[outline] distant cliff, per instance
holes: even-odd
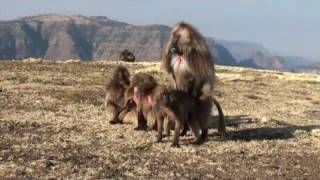
[[[94,16],[96,17],[55,15],[38,15],[40,16],[27,17],[10,21],[0,21],[0,60],[23,59],[31,57],[53,60],[82,59],[80,60],[117,60],[121,51],[126,48],[133,52],[137,60],[150,61],[155,61],[159,60],[169,38],[171,28],[168,26],[160,25],[138,26],[113,20],[106,17]],[[223,65],[240,66],[258,68],[282,70],[288,70],[293,68],[288,65],[291,63],[281,56],[274,56],[261,45],[253,43],[218,40],[208,37],[207,40],[209,47],[215,56],[217,64]],[[298,64],[300,66],[306,64]]]
[[[116,60],[123,49],[127,48],[134,53],[138,60],[153,61],[159,60],[169,38],[171,28],[163,25],[137,26],[117,21],[104,17],[67,16],[59,15],[39,15],[41,16],[28,17],[12,21],[4,21],[0,22],[0,59],[22,59],[32,57],[56,60],[78,59],[85,60]],[[213,38],[208,38],[208,43],[212,51],[216,52],[217,56],[217,63],[227,65],[236,65],[236,61],[231,55],[226,48],[214,42]]]
[[[121,50],[128,48],[133,51],[138,59],[149,60],[159,60],[166,40],[168,39],[170,28],[166,26],[152,25],[154,26],[136,26],[112,20],[105,17],[66,16],[58,15],[40,15],[42,16],[28,17],[17,20],[11,21],[0,22],[0,59],[21,59],[29,57],[38,57],[55,60],[78,59],[84,60],[117,59]]]

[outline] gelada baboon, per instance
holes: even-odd
[[[167,47],[163,54],[162,61],[165,71],[171,74],[174,80],[176,89],[187,91],[191,91],[193,96],[198,97],[202,95],[203,91],[211,91],[213,87],[215,77],[215,73],[214,60],[212,55],[208,47],[205,39],[195,27],[190,24],[184,22],[180,22],[173,27]],[[187,87],[185,77],[189,78],[190,75],[195,79],[193,87],[186,89]]]
[[[158,94],[155,99],[155,103],[153,105],[153,109],[156,116],[157,120],[158,131],[157,142],[162,142],[162,137],[163,129],[165,126],[163,121],[165,116],[170,120],[175,121],[175,128],[174,139],[172,145],[174,147],[179,147],[179,140],[180,132],[186,123],[190,126],[195,138],[194,144],[200,144],[207,137],[208,131],[208,120],[210,115],[212,104],[212,100],[210,96],[204,96],[199,99],[192,96],[186,92],[180,90],[176,90],[162,89]],[[201,134],[199,133],[201,129]]]
[[[200,98],[202,96],[209,96],[213,88],[214,84],[215,76],[215,72],[214,59],[209,49],[205,39],[197,29],[192,25],[184,22],[180,22],[173,27],[167,47],[163,55],[162,59],[162,63],[166,72],[172,75],[176,89],[184,91],[190,94],[196,98]],[[225,132],[225,127],[224,122],[219,124],[219,133],[224,136]],[[187,131],[187,125],[182,132],[182,136]]]
[[[125,104],[125,93],[130,84],[130,75],[127,69],[128,68],[126,68],[122,66],[118,66],[113,74],[111,81],[107,84],[106,89],[106,94],[105,98],[104,105],[108,119],[109,119],[111,124],[120,123],[121,123],[118,118],[120,112],[122,111]]]
[[[127,49],[125,49],[120,53],[119,60],[127,62],[133,62],[135,61],[135,57],[134,54]]]
[[[134,130],[147,130],[148,126],[150,127],[154,126],[155,118],[152,112],[152,96],[153,90],[157,87],[157,83],[156,79],[152,76],[148,74],[144,73],[137,73],[132,77],[130,86],[127,91],[125,97],[126,95],[126,107],[123,112],[123,113],[120,114],[120,119],[126,118],[125,117],[127,112],[135,112],[132,114],[136,115],[137,122],[137,126]]]
[[[132,79],[132,83],[126,94],[127,103],[126,104],[126,108],[120,113],[119,117],[124,123],[137,124],[139,128],[136,129],[140,129],[157,130],[157,121],[155,116],[154,109],[153,104],[158,101],[156,100],[160,91],[165,88],[162,86],[155,84],[156,81],[148,75],[142,73],[134,75]],[[173,125],[172,121],[165,116],[164,119],[164,134],[168,136]],[[138,113],[139,114],[138,111],[143,112],[140,115],[140,124],[137,117]],[[140,108],[138,110],[138,104],[140,104]],[[137,116],[135,118],[131,116]],[[128,122],[126,118],[130,120]],[[128,113],[132,113],[128,115]]]

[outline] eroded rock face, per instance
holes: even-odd
[[[171,27],[161,25],[137,26],[112,20],[105,17],[69,16],[59,15],[41,15],[39,16],[27,17],[12,21],[0,21],[0,60],[25,59],[30,57],[37,58],[42,58],[50,60],[67,60],[71,59],[90,60],[118,60],[120,55],[124,49],[129,49],[134,56],[133,60],[129,58],[128,61],[159,61],[161,57],[170,35]],[[215,63],[226,65],[237,65],[236,61],[231,55],[228,50],[220,45],[216,44],[213,38],[208,38],[208,44],[210,49],[217,58]]]
[[[147,26],[136,26],[112,20],[105,17],[66,16],[58,15],[43,15],[41,16],[28,17],[13,21],[4,21],[0,22],[0,59],[22,59],[30,57],[43,58],[51,60],[65,60],[70,59],[93,60],[117,60],[122,50],[129,47],[130,51],[134,54],[136,59],[147,60],[159,60],[164,47],[169,37],[170,27],[157,25]]]

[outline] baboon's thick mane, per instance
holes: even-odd
[[[167,48],[164,53],[162,62],[167,72],[171,73],[172,71],[170,62],[172,57],[171,56],[171,48],[173,47],[177,48],[177,51],[181,53],[187,60],[192,72],[198,80],[202,80],[206,79],[214,74],[214,60],[212,55],[209,49],[205,39],[197,29],[192,25],[188,23],[184,22],[179,22],[173,27],[170,38]]]

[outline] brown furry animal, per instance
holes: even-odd
[[[180,132],[186,123],[189,125],[196,139],[193,143],[198,144],[202,142],[207,136],[208,130],[208,121],[210,114],[212,105],[212,101],[211,97],[202,96],[202,99],[198,99],[189,95],[187,92],[179,90],[174,90],[162,89],[159,93],[154,104],[153,105],[153,109],[157,119],[158,133],[157,142],[162,142],[162,134],[164,126],[164,117],[166,117],[170,120],[175,120],[175,128],[174,139],[172,145],[174,147],[179,147],[179,140]],[[201,129],[201,135],[199,134]]]
[[[218,119],[219,117],[218,126],[218,134],[223,137],[225,137],[226,133],[226,129],[224,115],[223,111],[219,103],[215,97],[211,96],[201,96],[200,99],[199,103],[202,105],[198,106],[201,109],[210,107],[214,104],[216,107],[218,111]],[[186,135],[188,130],[189,130],[189,125],[187,124],[186,123],[180,135],[183,136],[185,136]],[[207,132],[205,132],[202,134],[202,138],[205,139],[207,136]],[[211,97],[212,103],[206,101],[206,100],[208,101]],[[205,110],[205,112],[208,112],[210,110]],[[206,107],[206,103],[208,104],[208,107]],[[208,124],[204,124],[207,126],[208,126]]]
[[[201,34],[195,27],[190,24],[184,22],[180,22],[175,25],[171,33],[170,39],[168,43],[167,47],[163,54],[162,63],[166,71],[171,74],[173,78],[175,83],[176,89],[182,90],[187,92],[191,91],[193,96],[198,97],[202,95],[203,91],[210,91],[212,90],[215,77],[214,59],[207,45],[205,38]],[[189,79],[191,77],[195,80],[193,86],[189,88],[187,79],[185,78]]]
[[[127,95],[128,99],[126,106],[126,108],[120,113],[119,118],[120,119],[125,123],[138,125],[137,120],[137,100],[135,100],[134,96],[139,97],[137,96],[140,96],[135,93],[148,94],[142,101],[143,101],[142,106],[142,110],[143,118],[147,121],[143,124],[146,124],[148,130],[157,130],[157,120],[155,114],[159,110],[155,110],[153,106],[153,104],[159,101],[157,100],[161,91],[165,89],[162,85],[158,85],[150,90],[149,88],[143,87],[142,86],[147,84],[142,83],[141,87],[139,92],[138,88],[135,88],[135,90],[130,90]],[[169,135],[173,125],[173,121],[167,118],[167,116],[163,116],[164,122],[164,133],[165,135]],[[146,75],[142,74],[138,74],[139,78],[132,78],[135,79],[142,79],[140,78]],[[131,115],[127,114],[131,113]],[[127,120],[125,119],[129,119],[129,121]],[[134,117],[131,116],[136,116]]]
[[[127,62],[135,62],[135,58],[134,54],[127,49],[124,49],[121,53],[119,57],[119,60]]]
[[[130,75],[127,69],[128,68],[126,68],[122,66],[118,66],[113,75],[113,77],[106,87],[106,94],[104,104],[105,110],[106,108],[106,113],[111,124],[120,123],[121,123],[118,118],[119,115],[121,111],[122,111],[125,104],[125,93],[130,84]]]
[[[136,116],[137,122],[137,126],[134,130],[147,130],[148,126],[151,127],[155,126],[154,123],[156,121],[154,116],[152,112],[152,95],[153,91],[157,86],[157,82],[151,75],[144,73],[137,73],[132,77],[131,84],[126,93],[126,100],[127,104],[125,110],[121,113],[119,118],[121,119],[125,119],[126,114],[133,111],[135,112],[131,115],[135,114]]]
[[[162,63],[167,73],[171,74],[175,84],[176,89],[184,91],[192,95],[193,97],[198,98],[210,96],[210,92],[212,91],[214,85],[215,75],[214,59],[208,47],[205,39],[197,29],[193,25],[183,22],[181,22],[176,24],[172,30],[169,42],[166,49],[163,54]],[[219,134],[225,134],[224,120],[219,123]],[[188,128],[187,123],[182,132],[182,135],[186,134]],[[218,108],[219,102],[215,101]]]
[[[152,94],[152,110],[154,117],[155,122],[152,124],[154,130],[159,130],[159,125],[160,125],[162,129],[161,131],[164,131],[164,135],[167,136],[171,135],[170,134],[170,130],[173,128],[174,122],[175,124],[174,119],[170,118],[167,114],[165,110],[161,104],[162,100],[162,96],[163,94],[168,92],[170,88],[165,86],[159,85],[154,89],[154,90]],[[160,122],[163,124],[158,124]]]

